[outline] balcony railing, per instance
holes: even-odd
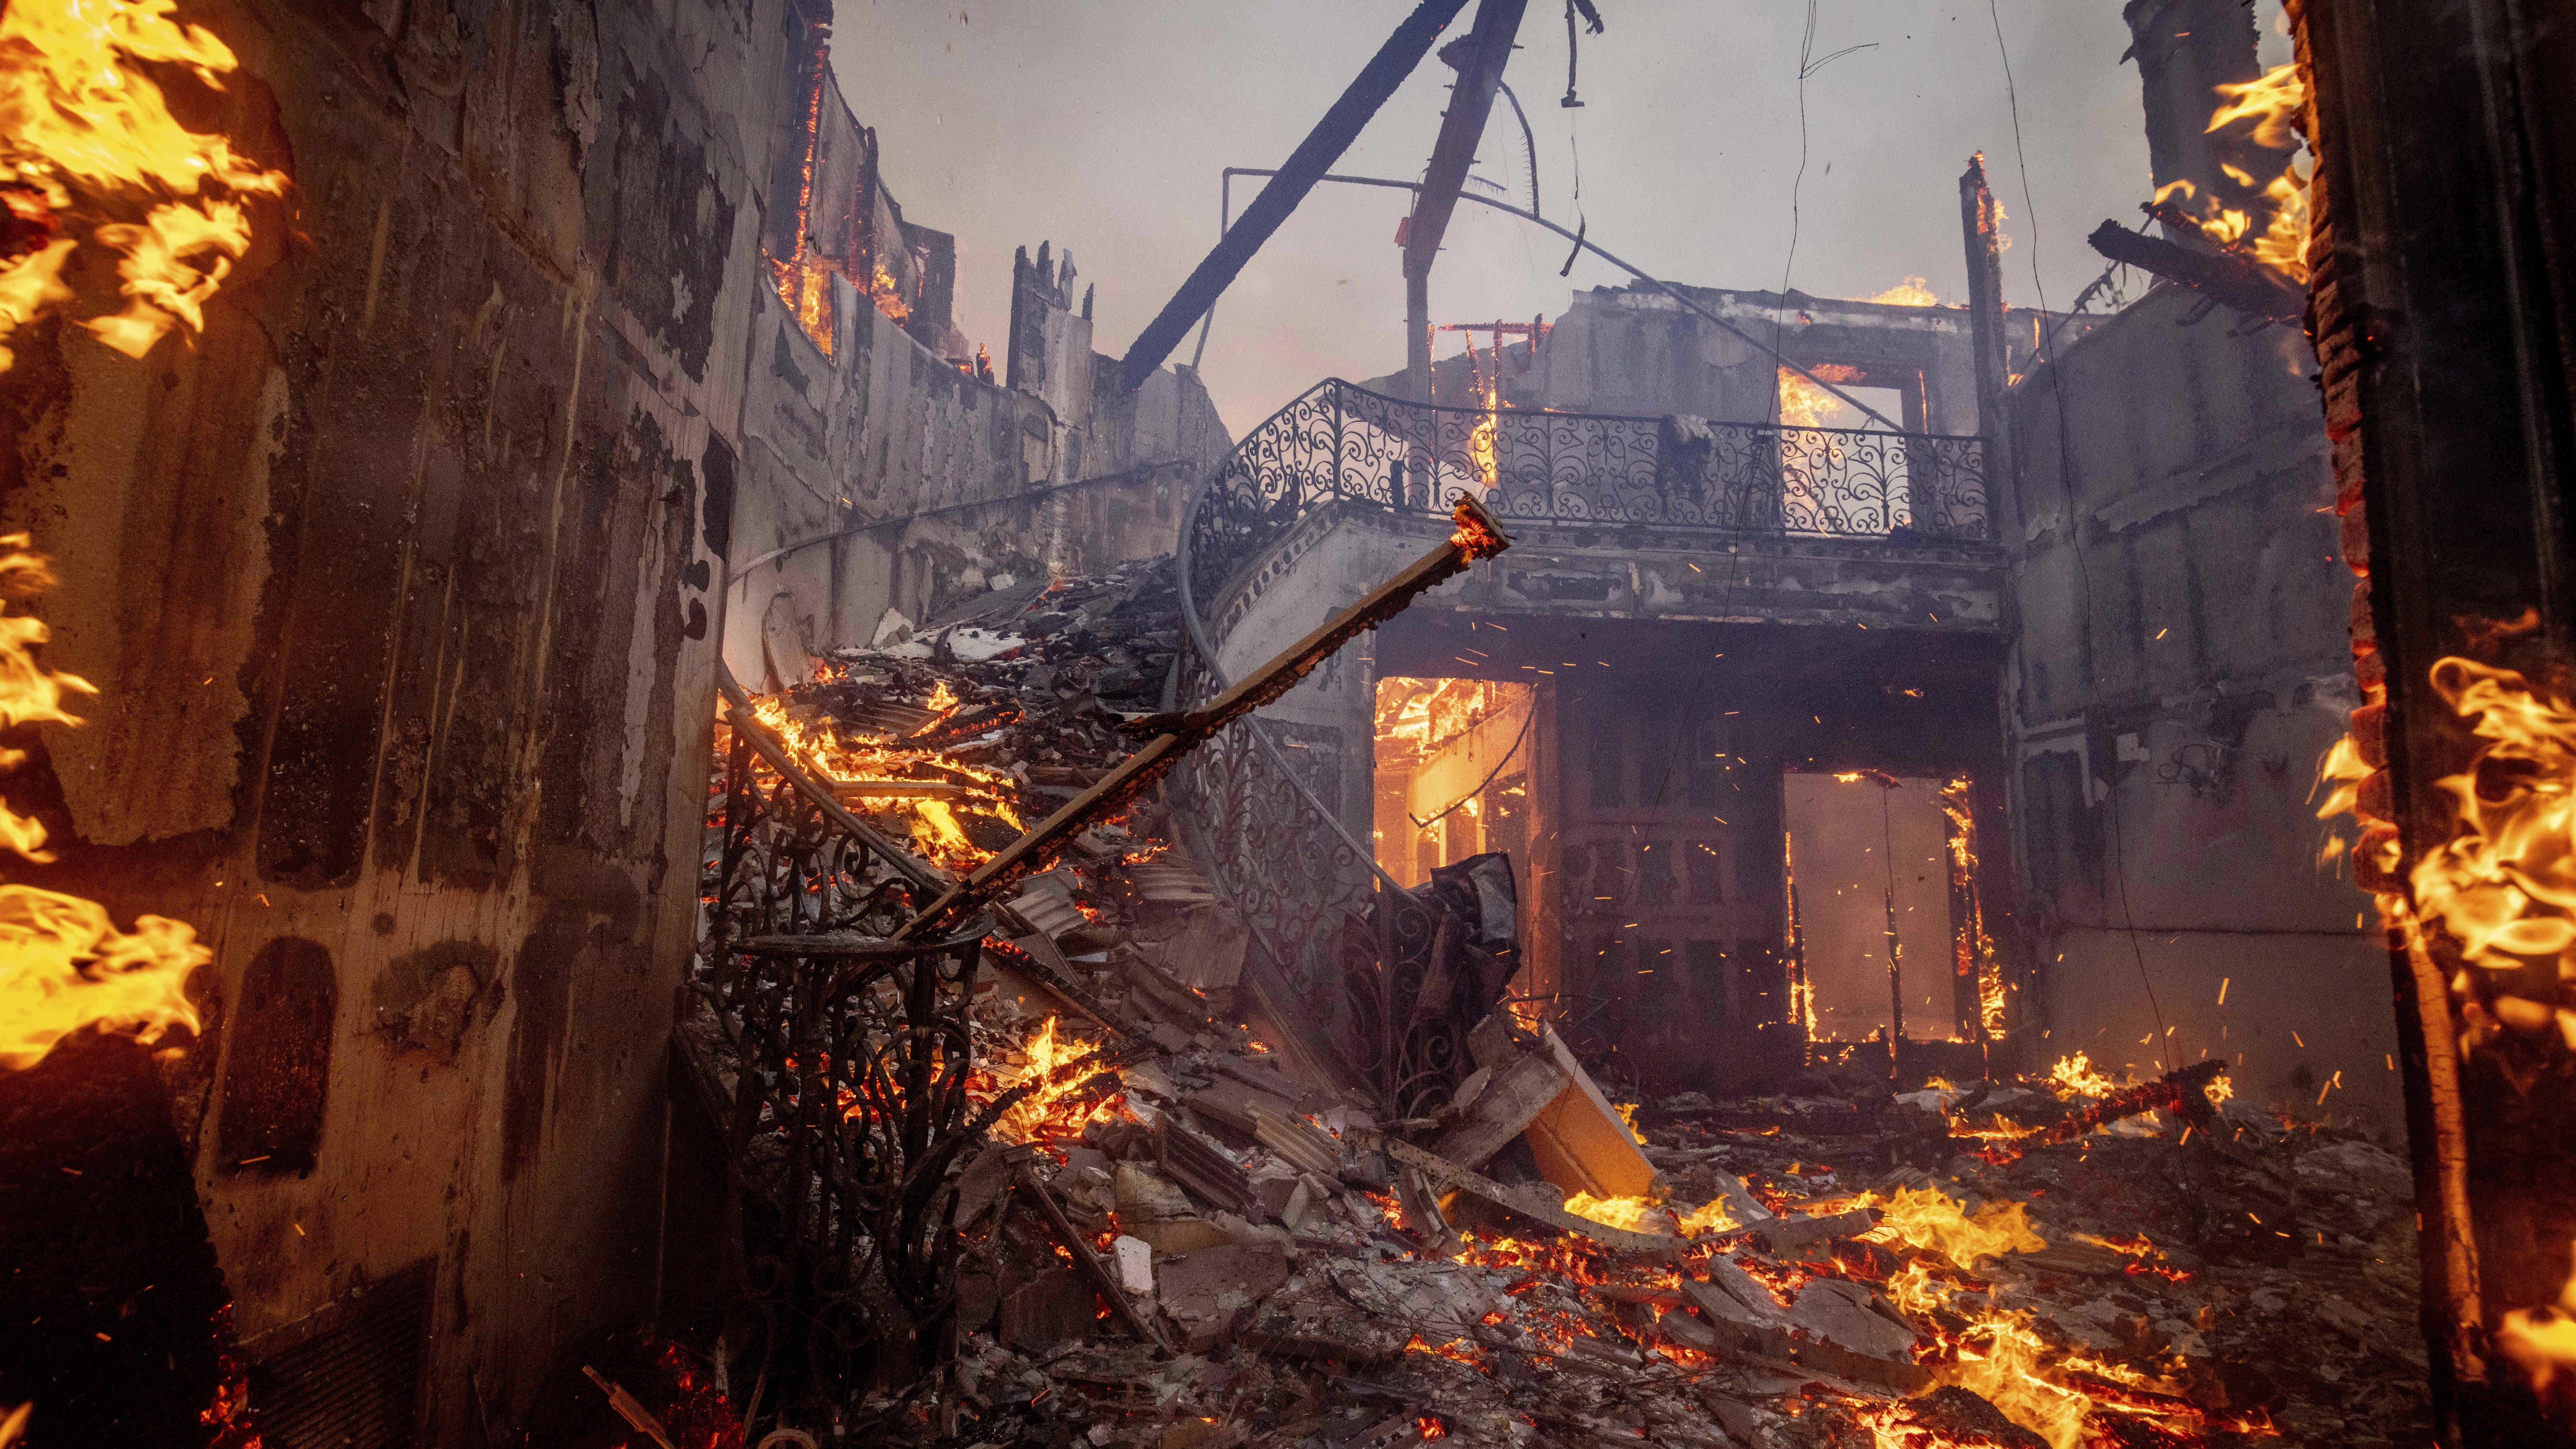
[[[1328,379],[1279,411],[1243,440],[1219,470],[1186,524],[1194,596],[1205,605],[1290,522],[1326,505],[1364,505],[1438,520],[1469,492],[1503,521],[1643,530],[1652,542],[1685,547],[1698,538],[1751,535],[1914,542],[1981,543],[1992,538],[1981,438],[1970,437],[1420,404]]]

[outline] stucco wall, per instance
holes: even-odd
[[[2345,634],[2351,586],[2339,556],[2322,432],[2305,340],[2283,327],[2232,336],[2226,312],[2197,317],[2190,295],[2162,287],[2016,390],[2011,414],[2020,476],[2003,500],[2018,641],[2007,686],[2019,757],[2014,808],[2050,1031],[2046,1056],[2082,1047],[2099,1060],[2161,1070],[2160,1034],[2174,1064],[2224,1053],[2240,1094],[2314,1110],[2328,1082],[2324,1105],[2396,1125],[2399,1107],[2388,962],[2356,926],[2364,900],[2341,879],[2338,852],[2318,861],[2331,827],[2313,818],[2316,769],[2353,702]]]

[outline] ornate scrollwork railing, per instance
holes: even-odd
[[[1417,404],[1328,379],[1283,408],[1240,441],[1192,504],[1180,530],[1179,563],[1185,641],[1170,684],[1171,708],[1190,709],[1212,698],[1230,683],[1218,660],[1239,599],[1300,526],[1337,509],[1419,517],[1437,527],[1462,495],[1473,495],[1507,525],[1610,527],[1668,548],[1742,535],[1978,544],[1991,538],[1980,438]],[[1170,788],[1185,845],[1250,928],[1254,990],[1288,997],[1395,1111],[1426,1097],[1455,1069],[1405,1028],[1409,984],[1430,952],[1436,918],[1384,872],[1257,716],[1202,748],[1174,772]]]
[[[1419,404],[1328,379],[1286,406],[1243,439],[1218,470],[1184,524],[1194,597],[1213,606],[1245,562],[1274,543],[1288,524],[1324,506],[1361,505],[1435,520],[1471,492],[1507,527],[1514,522],[1643,528],[1679,547],[1710,534],[1761,534],[1903,541],[1985,542],[1991,535],[1981,438],[1916,434]]]
[[[738,1206],[747,1295],[767,1326],[757,1381],[778,1397],[855,1398],[890,1353],[924,1366],[948,1351],[959,1244],[950,1226],[949,1163],[980,1139],[999,1103],[977,1111],[966,1094],[974,1047],[968,1016],[989,921],[980,916],[940,940],[889,939],[945,885],[944,877],[845,811],[776,747],[737,700],[721,788],[709,802],[704,936],[690,982],[699,1009],[682,1025],[682,1057],[719,1122]]]

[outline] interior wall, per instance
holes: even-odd
[[[1794,874],[1805,976],[1814,1001],[1814,1035],[1818,1041],[1855,1042],[1896,1034],[1913,1041],[1946,1041],[1962,1035],[1953,980],[1952,923],[1945,818],[1940,808],[1938,778],[1893,778],[1892,786],[1868,774],[1847,780],[1831,773],[1792,771],[1784,777],[1784,820]],[[1891,995],[1889,941],[1891,896],[1896,956],[1895,1002]]]

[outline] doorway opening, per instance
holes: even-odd
[[[1433,869],[1494,851],[1509,854],[1517,874],[1526,877],[1529,841],[1532,715],[1537,693],[1531,685],[1460,678],[1389,677],[1379,680],[1376,693],[1374,842],[1378,865],[1407,888],[1425,884]]]
[[[1829,1054],[1866,1042],[1971,1042],[1982,1034],[1982,931],[1974,896],[1973,859],[1956,848],[1961,813],[1946,807],[1962,786],[1939,777],[1898,776],[1867,769],[1830,773],[1790,772],[1783,783],[1789,889],[1811,1053]]]

